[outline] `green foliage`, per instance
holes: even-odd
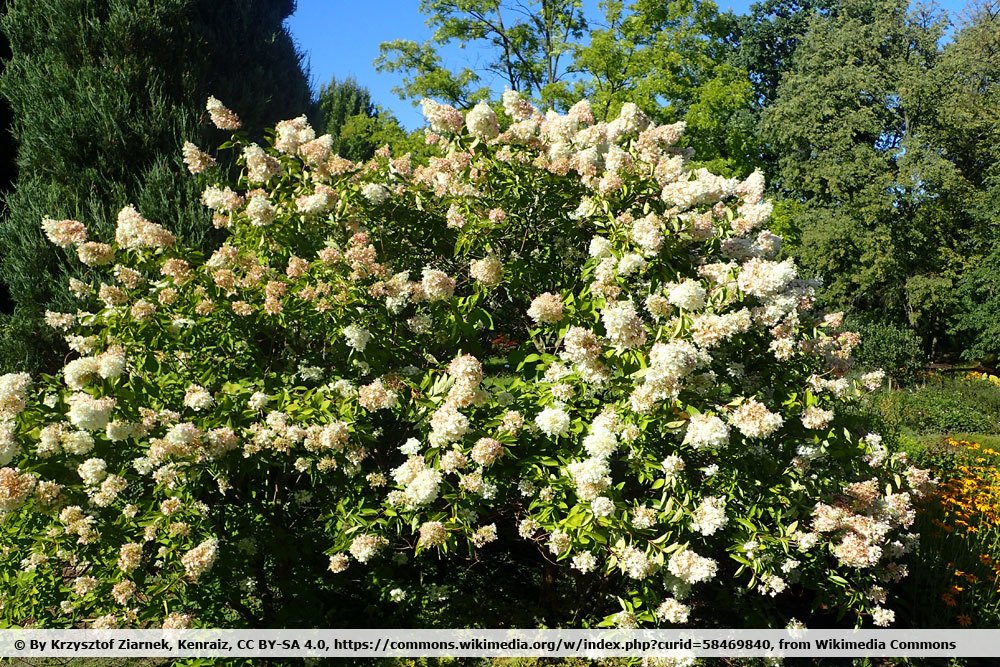
[[[715,72],[723,62],[728,24],[719,13],[717,5],[709,0],[674,0],[670,2],[634,2],[628,5],[620,1],[606,2],[604,22],[608,27],[591,31],[589,44],[576,48],[574,65],[586,74],[581,83],[599,118],[612,118],[625,102],[633,102],[660,122],[674,122],[681,119],[695,99],[700,88],[719,76],[726,77],[730,72]]]
[[[996,249],[977,261],[968,266],[962,275],[956,297],[960,300],[960,308],[954,316],[953,332],[968,342],[962,353],[963,357],[970,360],[983,359],[996,360],[1000,354],[1000,281],[1000,249]]]
[[[0,221],[6,217],[6,194],[13,186],[16,174],[16,150],[12,132],[13,126],[13,116],[9,105],[4,98],[0,95]],[[0,29],[0,77],[1,79],[11,56],[9,40],[4,32]],[[0,318],[5,318],[14,310],[8,288],[0,280]],[[0,0],[0,18],[6,11],[7,0]]]
[[[731,16],[720,13],[712,0],[674,0],[670,2],[637,1],[627,5],[620,1],[605,3],[604,28],[591,30],[588,44],[576,47],[573,63],[580,76],[574,88],[576,95],[590,98],[598,118],[611,119],[626,101],[634,103],[658,122],[687,121],[686,145],[693,147],[699,161],[711,169],[727,175],[747,176],[756,165],[760,149],[749,112],[753,101],[753,89],[746,71],[729,64],[727,40],[732,26]]]
[[[945,47],[940,46],[943,24],[941,16],[923,11],[907,13],[908,3],[894,0],[853,0],[839,3],[827,13],[813,11],[772,102],[762,114],[777,164],[776,181],[783,194],[802,206],[788,250],[825,283],[823,298],[829,305],[916,330],[932,356],[953,353],[968,341],[955,334],[981,330],[972,340],[987,341],[995,307],[963,273],[985,254],[997,209],[989,176],[997,167],[995,123],[1000,66],[995,13],[982,8]],[[978,355],[991,346],[987,343],[966,354]],[[955,295],[961,284],[965,300]]]
[[[405,138],[405,133],[395,120],[384,111],[377,110],[371,99],[370,92],[352,77],[340,82],[334,77],[329,83],[321,87],[318,94],[317,107],[322,119],[320,129],[332,137],[332,146],[334,151],[347,159],[364,161],[373,157],[375,150],[385,144],[395,145]]]
[[[811,21],[815,16],[829,14],[830,10],[837,5],[837,0],[765,0],[751,5],[747,14],[735,18],[733,59],[736,65],[747,71],[753,81],[757,106],[762,109],[774,102],[782,75],[791,68],[795,50],[808,30]]]
[[[445,68],[437,51],[440,46],[453,43],[474,47],[485,46],[489,53],[481,68],[500,78],[511,89],[550,102],[565,101],[567,93],[568,60],[573,41],[581,37],[587,25],[581,0],[533,0],[527,3],[487,0],[421,0],[420,11],[428,17],[427,23],[435,31],[430,41],[421,45],[404,39],[382,43],[376,65],[380,71],[403,72],[406,76],[397,91],[403,98],[432,97],[466,108],[490,95],[488,88],[475,86],[481,82],[480,75],[468,68],[453,72]]]
[[[8,103],[0,96],[0,157],[0,199],[0,216],[4,208],[3,195],[12,187],[16,171],[16,166],[14,158],[16,153],[12,135],[13,117]],[[11,57],[9,41],[4,33],[0,30],[0,76],[1,78]],[[0,18],[6,11],[7,0],[0,0]],[[0,310],[6,310],[5,300],[0,300]]]
[[[37,318],[25,314],[24,310],[11,313],[0,314],[0,364],[7,368],[17,369],[30,368],[41,368],[51,364],[54,356],[50,351],[62,348],[64,344],[57,332],[48,327],[38,325]]]
[[[14,112],[20,174],[0,234],[0,278],[9,288],[17,305],[16,322],[4,328],[10,335],[25,336],[4,344],[25,352],[0,359],[3,368],[51,368],[65,349],[44,330],[41,317],[45,310],[67,306],[66,278],[86,273],[66,263],[44,239],[40,227],[42,217],[80,218],[100,235],[112,231],[116,212],[129,202],[139,206],[196,246],[209,238],[209,219],[198,205],[199,191],[192,182],[178,177],[182,140],[217,141],[219,134],[199,131],[197,121],[204,113],[204,101],[210,94],[239,105],[245,125],[254,132],[283,118],[297,115],[308,109],[310,93],[294,47],[282,24],[294,5],[286,0],[220,2],[213,0],[171,0],[151,4],[117,0],[95,3],[78,0],[12,0],[0,27],[9,38],[14,53],[0,83],[0,89]]]
[[[862,341],[856,353],[856,360],[861,367],[871,370],[882,369],[894,379],[905,382],[913,379],[926,363],[926,356],[921,347],[921,340],[912,329],[885,321],[875,320],[870,322],[848,321],[848,328],[859,333]]]
[[[941,31],[940,24],[915,22],[907,18],[907,3],[900,0],[848,0],[833,17],[814,17],[794,54],[793,65],[782,78],[775,103],[766,112],[764,118],[779,155],[780,187],[819,202],[854,202],[877,215],[895,178],[898,152],[907,130],[906,121],[913,121],[914,100],[900,96],[900,89],[924,73],[927,61],[935,55],[935,45]]]
[[[1000,433],[1000,387],[984,381],[932,376],[921,385],[885,392],[876,398],[877,409],[886,427],[906,433],[930,433],[937,434],[960,433],[974,433],[995,434]]]
[[[1000,20],[994,4],[982,3],[976,7],[969,20],[946,50],[942,59],[940,80],[948,100],[942,107],[939,133],[946,142],[948,157],[956,163],[956,196],[969,210],[973,220],[963,247],[962,270],[956,281],[957,305],[953,318],[953,334],[965,343],[963,356],[969,359],[996,359],[1000,352],[1000,256],[996,223],[997,215],[1000,210],[1000,128],[995,121],[1000,111]]]
[[[317,105],[323,121],[322,130],[336,137],[348,118],[358,115],[372,117],[376,114],[369,90],[361,85],[352,76],[340,82],[335,76],[326,84],[320,87],[317,101]]]
[[[750,111],[753,98],[753,89],[745,71],[721,63],[715,67],[711,78],[693,91],[694,98],[684,117],[687,127],[687,144],[693,148],[700,161],[710,170],[729,176],[746,176],[758,165],[761,146],[755,125],[755,119]]]

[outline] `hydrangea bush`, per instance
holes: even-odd
[[[510,91],[499,114],[484,103],[466,113],[426,100],[427,138],[440,152],[425,165],[384,150],[360,165],[332,154],[330,136],[316,136],[303,117],[280,123],[266,148],[240,138],[238,116],[212,98],[207,108],[216,127],[238,131],[220,150],[238,150],[242,172],[230,181],[209,154],[187,143],[184,161],[206,184],[203,201],[228,239],[206,258],[130,206],[120,212],[115,239],[91,239],[80,221],[43,221],[47,237],[89,268],[89,282],[73,281],[79,312],[47,314],[48,324],[63,331],[74,353],[56,377],[0,377],[0,498],[4,619],[12,625],[172,627],[251,623],[281,594],[272,581],[293,579],[333,596],[346,576],[395,598],[428,596],[430,587],[402,590],[395,581],[424,562],[462,563],[520,542],[591,587],[579,625],[649,626],[707,622],[719,601],[765,611],[775,624],[806,605],[850,614],[853,622],[887,625],[894,619],[884,586],[905,576],[904,554],[915,545],[913,502],[933,481],[846,418],[845,405],[879,385],[881,374],[852,375],[850,357],[859,337],[841,329],[841,317],[813,309],[814,284],[800,278],[792,260],[777,261],[781,240],[764,228],[770,211],[759,172],[740,182],[690,167],[691,155],[676,147],[684,124],[654,126],[631,104],[612,122],[595,122],[586,102],[545,116]]]

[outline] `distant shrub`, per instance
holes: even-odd
[[[876,404],[885,426],[905,432],[922,433],[1000,433],[1000,388],[988,382],[958,378],[932,377],[919,386],[884,392],[875,399]]]
[[[855,354],[855,359],[859,366],[869,369],[881,368],[893,378],[900,381],[910,381],[924,367],[926,360],[920,337],[910,328],[887,321],[876,321],[864,323],[849,321],[847,325],[861,335],[861,343]]]

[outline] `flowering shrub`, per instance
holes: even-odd
[[[841,406],[880,385],[881,373],[852,377],[849,357],[859,338],[842,329],[839,315],[813,312],[813,287],[789,260],[777,261],[781,239],[762,228],[770,211],[759,172],[742,182],[691,169],[677,143],[683,124],[654,126],[631,104],[611,123],[596,123],[585,101],[565,115],[541,114],[513,93],[506,93],[501,118],[484,103],[466,113],[426,100],[427,140],[441,149],[425,166],[383,150],[366,165],[343,160],[300,118],[278,124],[272,146],[251,145],[237,135],[222,148],[238,150],[243,169],[238,181],[226,183],[213,157],[186,144],[187,166],[209,180],[202,199],[228,240],[206,258],[131,207],[121,210],[115,239],[91,239],[79,221],[43,221],[47,237],[92,269],[90,282],[73,281],[81,311],[47,315],[77,354],[56,377],[5,376],[0,384],[4,467],[0,472],[5,616],[10,623],[169,626],[251,622],[279,595],[268,581],[282,573],[329,592],[350,575],[403,599],[393,574],[435,559],[469,559],[521,540],[583,579],[601,583],[581,623],[682,624],[710,616],[712,599],[763,608],[783,624],[782,601],[807,599],[883,626],[894,618],[882,586],[907,574],[899,559],[914,543],[912,499],[932,483],[927,474],[886,451],[878,436],[847,427]],[[237,116],[213,99],[208,108],[217,127],[238,128]]]

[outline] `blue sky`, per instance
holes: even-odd
[[[421,43],[432,35],[418,10],[419,0],[298,0],[296,13],[288,19],[288,25],[296,42],[307,58],[314,90],[334,76],[341,78],[353,76],[370,90],[374,101],[391,110],[408,129],[422,126],[422,116],[408,101],[401,100],[391,90],[402,81],[399,75],[377,72],[372,63],[379,53],[379,43],[393,39],[410,39]],[[455,48],[443,54],[446,64],[456,68],[475,64],[477,57],[475,49],[465,50]],[[721,8],[744,13],[752,0],[718,0]],[[940,0],[937,4],[954,16],[965,4],[964,0]],[[596,0],[587,0],[586,5],[596,7]],[[595,12],[588,13],[593,16],[600,15]]]

